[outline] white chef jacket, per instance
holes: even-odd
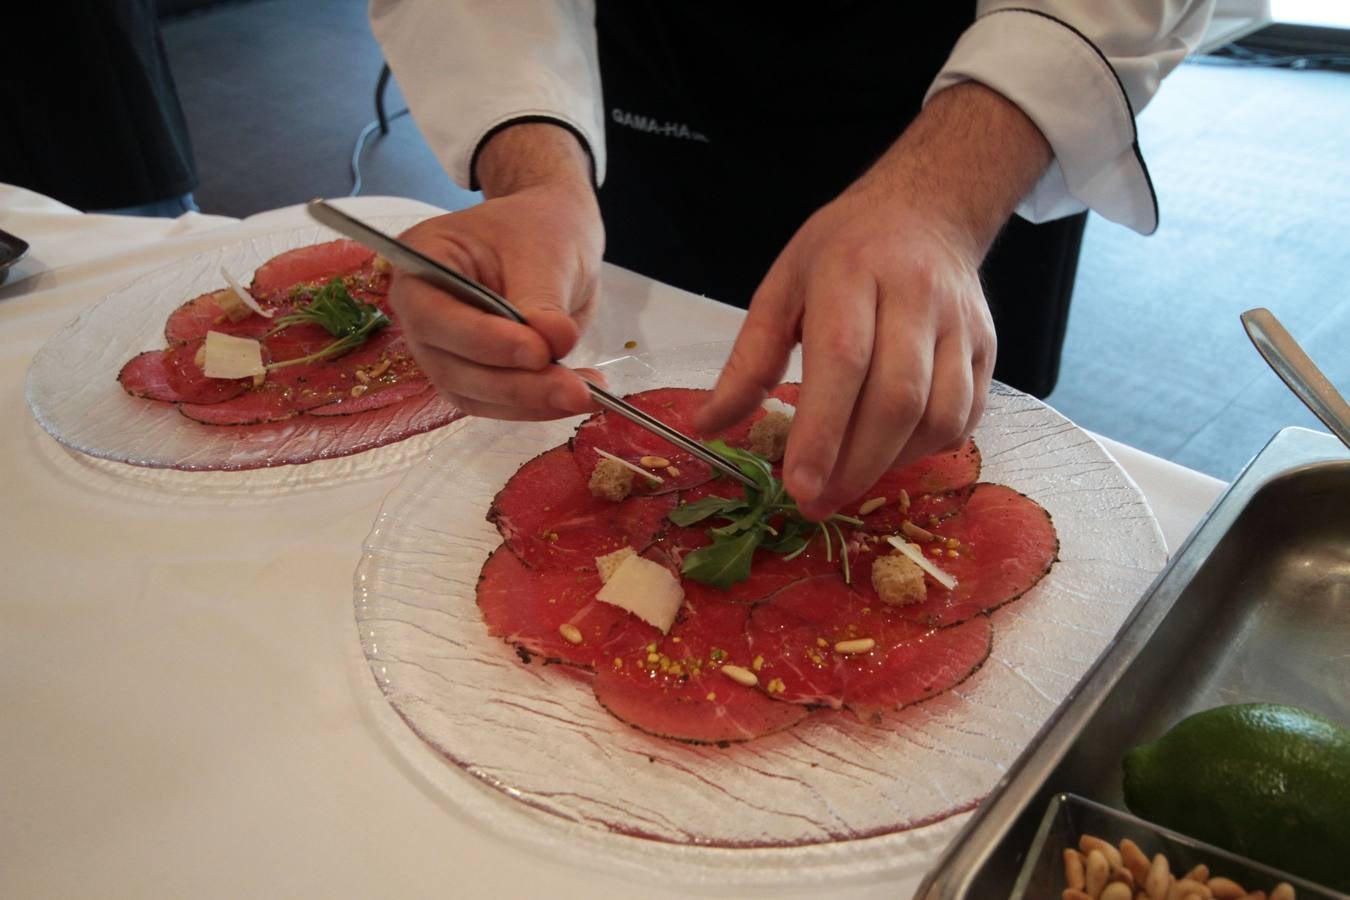
[[[1054,153],[1054,161],[1018,207],[1018,214],[1035,223],[1089,210],[1145,234],[1157,228],[1157,203],[1138,145],[1134,117],[1156,93],[1161,81],[1202,39],[1214,0],[979,0],[975,20],[962,35],[925,96],[967,80],[983,83],[1018,105],[1043,133]],[[371,24],[413,113],[438,159],[460,186],[473,186],[472,159],[482,139],[504,123],[521,118],[546,118],[563,124],[586,139],[599,183],[605,175],[604,116],[592,0],[370,0]]]

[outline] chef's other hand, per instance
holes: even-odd
[[[530,123],[508,127],[489,140],[478,157],[477,172],[486,198],[482,204],[420,223],[402,235],[410,245],[505,296],[529,320],[529,327],[477,309],[413,276],[395,273],[389,299],[405,330],[413,357],[441,393],[467,413],[498,419],[527,420],[558,418],[594,408],[580,374],[551,362],[570,352],[595,311],[604,236],[586,152],[571,133],[555,125]]]
[[[717,431],[750,414],[783,375],[791,349],[799,338],[803,346],[802,389],[785,456],[785,485],[806,516],[821,519],[866,491],[886,469],[959,444],[974,428],[982,413],[995,359],[997,341],[977,271],[990,242],[1051,159],[1049,148],[1038,129],[1009,100],[972,81],[940,92],[877,164],[800,228],[776,260],[755,295],[728,362],[697,424],[705,432]]]

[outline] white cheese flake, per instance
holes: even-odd
[[[767,397],[760,406],[768,412],[778,412],[782,413],[790,418],[794,417],[796,409],[793,405],[787,403],[774,397]]]
[[[256,313],[266,318],[271,318],[274,314],[274,310],[264,310],[248,292],[247,293],[222,264],[220,272],[236,296],[248,307]]]
[[[913,561],[944,588],[950,590],[956,586],[957,579],[933,564],[924,554],[920,547],[897,536],[887,536],[888,543]]]
[[[596,599],[626,610],[665,633],[669,631],[684,600],[684,592],[679,580],[664,566],[634,554],[625,559],[610,575],[608,580],[596,595]]]
[[[207,377],[230,379],[256,376],[266,372],[261,355],[261,344],[256,340],[234,336],[214,331],[208,331],[204,345],[203,370]]]

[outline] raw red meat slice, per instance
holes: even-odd
[[[546,660],[564,662],[592,668],[612,664],[614,655],[646,643],[648,627],[626,610],[594,599],[602,584],[597,572],[566,569],[534,569],[526,567],[504,544],[495,550],[484,566],[477,587],[477,600],[490,634],[502,638],[528,654],[539,655]],[[559,628],[566,622],[576,627],[583,638],[576,645],[563,637]],[[624,633],[632,635],[625,644]]]
[[[497,527],[511,550],[530,566],[538,568],[559,568],[574,572],[595,569],[595,558],[626,546],[645,549],[666,526],[666,515],[675,505],[675,496],[631,497],[620,504],[593,496],[574,462],[568,447],[563,445],[544,452],[521,467],[496,496],[487,517]]]
[[[398,360],[397,365],[412,367],[412,362],[398,333],[390,328],[376,334],[361,347],[336,359],[293,365],[270,371],[263,385],[228,401],[207,406],[199,404],[185,404],[179,408],[188,417],[206,424],[223,425],[244,425],[285,420],[301,412],[351,396],[351,391],[358,383],[355,370],[376,365],[387,355]]]
[[[118,377],[119,382],[127,393],[133,396],[154,400],[171,402],[176,399],[172,388],[169,383],[168,370],[163,362],[168,350],[152,350],[143,352],[126,363],[120,371]]]
[[[166,320],[165,339],[171,345],[205,338],[207,332],[212,330],[236,336],[260,339],[272,328],[272,319],[253,313],[235,323],[225,317],[217,302],[217,297],[222,291],[212,291],[192,299],[177,307]],[[276,315],[284,315],[286,310],[282,309]]]
[[[771,696],[792,703],[848,708],[863,716],[916,702],[944,691],[968,677],[988,657],[992,633],[989,617],[980,616],[951,628],[934,628],[902,617],[893,609],[849,589],[839,578],[823,577],[799,582],[752,609],[747,640],[753,654],[762,657],[761,686],[779,679]],[[836,643],[868,639],[875,642],[873,649],[857,653],[836,652]]]
[[[928,600],[896,608],[898,616],[928,625],[950,625],[964,621],[981,612],[991,610],[1026,593],[1049,571],[1057,556],[1058,540],[1049,514],[1031,499],[1001,484],[979,483],[961,510],[931,529],[940,539],[960,542],[953,556],[932,557],[935,564],[958,580],[954,590],[948,591],[928,578]],[[871,553],[863,553],[854,566],[854,587],[871,603],[880,604],[871,583],[871,563],[888,548],[882,543]]]
[[[714,599],[736,603],[751,603],[766,598],[789,585],[806,578],[824,575],[839,577],[840,569],[837,559],[826,560],[823,542],[814,537],[809,548],[790,561],[780,554],[762,549],[755,551],[749,578],[733,584],[726,590],[689,580],[684,581],[686,599]],[[712,542],[705,532],[711,523],[704,522],[688,527],[672,526],[659,538],[655,546],[671,561],[671,567],[678,572],[687,554]]]
[[[928,456],[908,466],[889,470],[854,502],[845,506],[840,512],[856,516],[861,505],[871,498],[884,497],[888,503],[863,518],[866,530],[889,533],[898,530],[901,521],[907,518],[925,527],[930,517],[942,518],[958,509],[967,500],[968,490],[978,479],[981,468],[981,455],[972,438],[957,450]],[[902,489],[910,498],[912,509],[907,513],[902,512],[897,502]]]
[[[431,389],[430,381],[424,376],[417,374],[387,384],[372,382],[368,392],[357,398],[346,396],[335,401],[306,411],[307,415],[327,417],[349,415],[381,408],[415,397]]]
[[[252,386],[252,379],[230,379],[208,378],[196,363],[195,358],[204,341],[199,339],[190,343],[177,345],[162,351],[150,351],[137,356],[125,366],[119,374],[119,380],[127,391],[134,396],[170,402],[184,402],[208,405],[222,402],[238,396]]]
[[[717,600],[686,601],[680,617],[667,636],[646,625],[651,642],[632,648],[630,632],[622,635],[623,646],[608,664],[599,664],[593,686],[598,701],[615,716],[647,734],[694,743],[722,743],[748,740],[790,727],[809,714],[805,707],[777,702],[758,689],[738,683],[721,671],[721,665],[733,664],[753,672],[753,660],[745,635],[748,607]]]
[[[256,297],[274,302],[284,301],[292,288],[298,285],[318,283],[368,270],[375,253],[355,241],[340,239],[333,241],[299,248],[282,253],[266,262],[256,270],[249,291]]]
[[[595,448],[599,448],[636,465],[643,456],[656,456],[667,460],[680,472],[675,477],[664,471],[654,471],[665,482],[657,486],[641,478],[635,481],[635,489],[645,493],[662,494],[699,485],[713,477],[707,464],[622,417],[606,411],[595,414],[581,423],[572,441],[575,463],[587,481],[601,458]],[[692,419],[710,392],[705,390],[682,388],[660,388],[630,395],[625,398],[636,407],[685,434],[693,434]]]

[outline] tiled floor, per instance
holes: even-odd
[[[1288,424],[1317,425],[1260,360],[1241,331],[1237,314],[1253,306],[1271,307],[1340,387],[1350,389],[1350,139],[1350,74],[1190,64],[1177,71],[1140,119],[1141,140],[1160,198],[1163,225],[1147,239],[1096,218],[1087,231],[1059,386],[1048,402],[1084,427],[1228,480],[1277,430]],[[374,117],[373,92],[382,57],[365,20],[365,0],[258,0],[219,6],[166,24],[165,37],[192,132],[202,176],[197,198],[205,211],[237,215],[351,190],[350,159],[357,134]],[[364,193],[412,196],[451,209],[472,200],[445,177],[409,116],[394,122],[390,136],[372,139],[363,158]],[[390,86],[389,109],[403,107],[396,86]]]

